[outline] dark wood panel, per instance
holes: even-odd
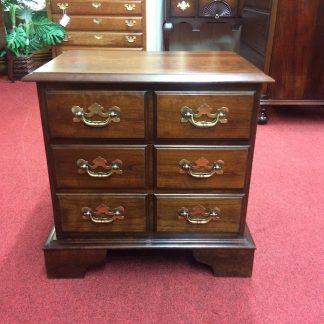
[[[102,146],[96,145],[88,146],[84,145],[76,146],[52,146],[54,162],[55,164],[56,179],[58,188],[81,188],[85,189],[90,188],[145,188],[146,182],[146,155],[144,147],[124,147]],[[102,166],[102,161],[96,163],[95,159],[100,157],[104,159],[108,162],[105,166],[110,166],[112,162],[120,160],[122,163],[121,169],[123,173],[115,173],[108,177],[92,177],[87,172],[79,173],[80,167],[76,162],[81,159],[96,167],[90,170],[97,174],[100,172],[109,173],[109,170]]]
[[[188,190],[193,189],[233,189],[244,188],[248,154],[248,149],[244,148],[228,147],[224,148],[210,147],[171,147],[173,148],[158,147],[156,152],[157,176],[156,182],[157,188],[164,189],[183,189]],[[211,164],[218,161],[224,161],[223,174],[215,174],[208,178],[196,178],[186,172],[181,168],[180,163],[184,159],[190,162],[192,166],[197,166],[197,173],[202,173],[209,168],[203,164]]]
[[[145,117],[144,108],[145,104],[144,99],[145,92],[125,92],[93,91],[46,91],[46,98],[47,110],[49,127],[51,136],[55,138],[129,138],[144,138],[145,134]],[[107,114],[110,109],[115,110],[119,115],[119,121],[115,118],[108,124],[102,127],[98,127],[87,125],[87,123],[108,121],[109,117],[99,115],[100,111],[94,110],[99,105],[103,108],[102,112]],[[84,122],[81,118],[77,118],[72,111],[72,107],[79,107],[83,109],[85,113],[95,112],[93,116],[86,117]]]
[[[242,197],[232,198],[217,197],[215,196],[211,197],[190,195],[190,197],[176,196],[169,196],[157,195],[157,205],[156,209],[157,217],[157,231],[160,232],[205,233],[238,233],[239,231],[242,203]],[[217,210],[219,216],[206,223],[195,224],[195,219],[208,220],[209,216],[207,214],[212,210]],[[190,216],[189,221],[179,216],[179,211],[184,208],[188,209],[189,213],[194,214]]]
[[[223,138],[233,139],[242,138],[246,139],[250,137],[250,127],[252,115],[254,96],[253,92],[230,92],[226,93],[216,92],[203,93],[177,92],[157,92],[157,137],[161,138],[218,139]],[[192,125],[189,121],[185,123],[182,120],[181,108],[186,107],[191,109],[194,114],[202,113],[202,117],[194,118],[194,122],[205,121],[211,123],[217,117],[209,117],[205,114],[209,112],[215,114],[222,112],[226,112],[226,118],[220,120],[215,126],[203,128]]]
[[[298,1],[279,1],[276,30],[275,34],[270,71],[271,76],[276,79],[276,84],[270,87],[269,95],[271,99],[278,100],[301,100],[324,99],[323,76],[323,72],[324,48],[323,43],[324,31],[323,22],[324,8],[322,0],[300,0]]]
[[[204,9],[209,5],[217,1],[209,0],[199,0],[199,15],[200,17],[204,17],[207,15],[204,15]],[[238,11],[238,0],[226,0],[222,2],[226,3],[230,7],[231,11],[231,16],[236,16]]]
[[[2,3],[0,0],[0,52],[4,47],[5,49],[6,43],[6,37],[5,32],[4,19],[2,7]]]
[[[146,229],[146,195],[137,195],[131,196],[121,195],[95,194],[88,194],[58,194],[58,198],[62,221],[62,229],[63,233],[73,232],[74,233],[103,233],[126,232],[144,232]],[[123,211],[120,219],[117,219],[110,223],[105,223],[103,218],[111,219],[114,216],[102,214],[101,209],[106,209],[108,206],[112,213],[116,208]],[[83,215],[84,208],[89,208],[98,214],[98,215],[93,216],[102,221],[97,223],[88,218]]]

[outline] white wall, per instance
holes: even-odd
[[[147,51],[158,51],[162,50],[162,37],[163,15],[163,0],[146,0],[146,11],[147,27],[146,25],[147,31]]]

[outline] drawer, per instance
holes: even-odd
[[[190,233],[194,232],[201,233],[239,233],[243,197],[218,197],[214,195],[197,196],[197,195],[184,196],[178,195],[157,195],[156,200],[156,223],[158,232],[177,232]]]
[[[194,17],[196,14],[196,0],[188,0],[184,1],[178,0],[169,0],[170,2],[170,10],[171,16],[176,17]]]
[[[203,139],[249,139],[251,131],[250,128],[254,102],[254,92],[186,92],[182,93],[176,92],[157,92],[157,138]]]
[[[248,157],[248,147],[161,147],[157,147],[156,152],[157,175],[156,182],[157,188],[166,189],[243,189],[245,184],[246,168]]]
[[[60,188],[78,188],[82,189],[95,188],[145,188],[146,184],[146,147],[142,146],[126,147],[119,147],[103,145],[53,145],[52,148],[57,187]]]
[[[59,45],[54,48],[55,54],[55,56],[57,56],[65,52],[69,51],[78,50],[83,50],[81,51],[87,50],[94,51],[92,50],[109,51],[119,50],[132,51],[141,51],[144,49],[140,47],[138,48],[117,48],[119,49],[114,48],[102,47],[98,47],[74,46],[65,46]]]
[[[144,232],[146,229],[146,195],[135,195],[131,196],[121,195],[97,194],[57,194],[61,216],[62,231],[66,233],[68,232],[77,233],[103,233],[126,232]]]
[[[69,23],[66,27],[66,30],[71,31],[71,30],[90,31],[143,31],[143,17],[125,17],[103,16],[97,15],[95,16],[70,16],[71,19]],[[59,22],[63,15],[56,14],[51,17],[55,22]]]
[[[199,0],[199,16],[204,17],[216,17],[214,16],[218,15],[221,17],[225,16],[230,17],[232,17],[237,15],[238,7],[238,0],[215,1],[211,0]]]
[[[145,137],[145,97],[145,92],[128,92],[106,91],[66,91],[50,90],[46,92],[46,102],[49,128],[51,137],[58,138],[118,138],[122,139],[129,138],[139,139]]]
[[[68,15],[79,14],[86,14],[119,15],[142,15],[145,9],[145,6],[142,0],[102,0],[98,1],[88,0],[69,0],[66,8],[66,12]],[[50,0],[52,13],[62,14],[63,9],[62,5],[67,4],[59,0]]]
[[[64,44],[69,46],[73,45],[77,45],[105,47],[139,47],[143,46],[143,33],[117,32],[94,32],[74,31],[70,31],[66,33]]]

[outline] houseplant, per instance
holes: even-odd
[[[6,20],[5,18],[6,39],[7,43],[6,50],[8,61],[8,69],[13,69],[13,78],[18,78],[30,72],[33,68],[32,54],[47,46],[52,46],[60,43],[63,41],[65,34],[64,28],[60,25],[50,20],[44,11],[36,11],[31,8],[31,4],[36,1],[10,0],[1,0],[4,10],[8,12]]]

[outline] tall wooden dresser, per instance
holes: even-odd
[[[52,195],[55,228],[50,234],[44,249],[48,277],[82,277],[88,268],[105,262],[107,253],[110,249],[191,249],[195,258],[201,262],[210,265],[217,276],[251,276],[255,246],[246,224],[246,216],[261,84],[274,81],[235,53],[229,52],[114,52],[68,51],[27,76],[24,80],[37,82]]]
[[[145,0],[102,0],[98,1],[86,0],[69,0],[65,1],[57,0],[48,0],[47,6],[49,15],[54,21],[58,22],[62,19],[63,15],[67,15],[71,19],[66,27],[67,32],[65,40],[62,45],[55,47],[54,54],[57,55],[67,50],[84,49],[92,49],[109,50],[113,49],[142,50],[146,50],[146,5]]]

